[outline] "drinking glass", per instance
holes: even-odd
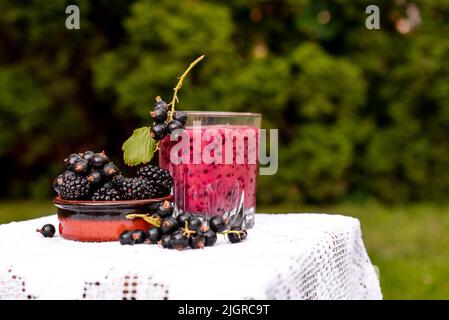
[[[175,214],[187,212],[206,220],[215,215],[221,215],[227,219],[229,225],[239,225],[246,228],[250,228],[254,225],[256,202],[256,189],[258,165],[258,155],[259,133],[261,122],[261,114],[254,113],[189,111],[186,125],[184,130],[161,141],[159,157],[161,167],[170,171],[174,180]],[[177,136],[177,140],[173,141],[173,136]]]

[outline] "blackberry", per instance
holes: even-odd
[[[93,201],[113,201],[122,200],[122,197],[119,191],[114,188],[111,183],[107,183],[93,193],[92,198]]]
[[[90,193],[91,189],[91,185],[85,177],[77,175],[69,175],[64,178],[64,180],[60,188],[60,198],[68,200],[74,200],[87,199]]]
[[[140,177],[134,178],[125,178],[121,176],[121,178],[115,180],[118,187],[122,194],[125,199],[134,200],[154,198],[156,193],[153,187],[149,184],[147,180]]]
[[[155,122],[158,123],[164,123],[167,117],[167,110],[163,108],[155,108],[154,110],[150,112],[150,115]]]
[[[173,179],[169,171],[163,169],[159,167],[151,165],[147,165],[137,170],[137,176],[146,178],[149,182],[155,186],[157,190],[162,192],[172,188],[173,184]],[[170,191],[167,192],[170,193]]]
[[[64,161],[67,170],[72,170],[75,163],[81,159],[81,156],[78,154],[71,154],[71,155],[67,157]]]
[[[175,120],[179,122],[183,125],[185,125],[187,121],[187,113],[178,111],[175,111],[173,114],[173,120]]]
[[[161,140],[166,136],[167,132],[167,128],[165,123],[155,123],[151,128],[151,137],[155,140]]]

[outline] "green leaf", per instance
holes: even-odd
[[[150,127],[144,127],[134,130],[132,136],[127,139],[124,143],[122,147],[124,161],[128,166],[135,166],[142,163],[144,164],[149,162],[152,158],[156,149],[156,145],[154,140],[150,134]]]

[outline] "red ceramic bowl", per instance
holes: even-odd
[[[60,234],[63,238],[71,240],[96,242],[113,241],[117,241],[120,234],[125,230],[134,230],[139,229],[145,231],[149,228],[150,224],[141,218],[131,219],[125,218],[129,214],[152,214],[156,212],[158,206],[166,200],[172,201],[173,196],[171,195],[167,197],[139,200],[105,201],[89,201],[65,200],[57,197],[52,201],[58,209],[59,229]]]

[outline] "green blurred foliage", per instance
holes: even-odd
[[[262,112],[264,116],[264,128],[280,128],[279,172],[274,176],[261,176],[259,182],[259,204],[348,201],[375,199],[388,202],[428,200],[445,200],[449,190],[449,61],[448,23],[449,1],[335,1],[313,0],[246,1],[104,0],[52,1],[24,0],[0,2],[0,163],[6,171],[0,180],[0,188],[2,197],[47,197],[51,195],[51,179],[62,169],[61,160],[70,153],[88,149],[105,150],[122,166],[120,146],[136,127],[149,124],[148,113],[156,95],[170,97],[177,78],[191,61],[203,53],[208,56],[188,77],[180,94],[179,108],[185,110],[225,110]],[[70,4],[78,4],[81,12],[81,30],[65,29],[65,7]],[[365,8],[375,3],[381,8],[381,30],[367,30]],[[401,33],[401,26],[416,18],[416,11],[420,17],[417,25]]]

